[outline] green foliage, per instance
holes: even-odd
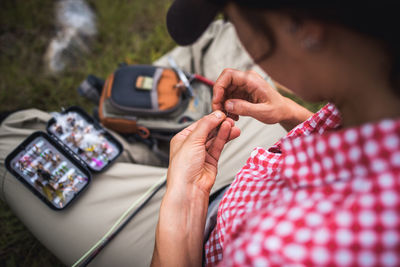
[[[297,96],[293,94],[287,93],[289,92],[280,91],[281,94],[291,99],[297,103],[303,106],[314,113],[321,109],[321,108],[327,104],[328,103],[322,102],[317,103],[307,102],[303,100]]]
[[[0,96],[1,110],[19,109],[33,107],[46,110],[58,110],[62,107],[77,105],[90,109],[91,104],[79,96],[76,89],[82,80],[89,74],[105,77],[114,70],[121,62],[134,63],[150,63],[169,50],[175,45],[169,37],[165,27],[165,13],[171,1],[157,0],[148,1],[144,0],[127,1],[123,0],[93,0],[89,2],[98,15],[98,35],[91,43],[91,52],[87,54],[81,54],[74,64],[58,75],[51,75],[45,72],[43,57],[50,39],[55,35],[54,16],[54,0],[2,0],[0,4]]]

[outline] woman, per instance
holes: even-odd
[[[71,266],[87,252],[110,228],[132,203],[136,201],[157,182],[165,179],[167,169],[148,165],[155,165],[157,159],[144,144],[128,142],[118,134],[112,133],[123,144],[124,152],[105,172],[95,174],[87,190],[81,194],[74,204],[61,212],[50,209],[10,173],[4,168],[4,158],[34,131],[46,131],[46,125],[52,114],[39,110],[29,109],[10,114],[0,125],[0,199],[6,203],[38,240],[66,265]],[[232,24],[220,20],[212,23],[202,37],[191,46],[175,48],[154,63],[161,66],[168,66],[168,57],[172,56],[183,70],[192,73],[197,73],[213,80],[228,66],[244,70],[253,69],[263,73],[243,49],[236,35]],[[155,231],[158,220],[159,209],[164,191],[164,187],[154,196],[123,230],[90,264],[97,266],[150,266],[154,247]],[[258,146],[269,147],[287,133],[279,124],[266,125],[248,117],[243,117],[236,124],[244,133],[226,147],[220,158],[219,173],[212,191],[218,191],[231,183],[236,173],[245,162],[253,147]],[[195,84],[194,89],[199,90]]]
[[[202,240],[209,202],[209,194],[216,177],[219,156],[225,144],[240,134],[232,119],[226,117],[226,112],[235,120],[239,115],[250,116],[267,124],[281,122],[288,130],[304,120],[311,114],[279,95],[254,73],[245,73],[229,69],[221,74],[214,87],[213,107],[216,111],[177,135],[172,142],[167,188],[161,206],[152,265],[157,266],[197,266],[202,264],[203,244],[206,265],[309,266],[400,266],[400,119],[400,104],[398,62],[398,44],[396,15],[390,6],[373,7],[367,0],[360,8],[356,3],[340,2],[321,5],[318,1],[307,1],[300,4],[296,1],[212,1],[190,1],[176,0],[169,11],[168,26],[171,34],[179,44],[189,44],[199,36],[219,10],[223,10],[235,27],[242,44],[257,63],[275,79],[308,101],[328,101],[332,103],[295,128],[284,138],[270,149],[256,148],[223,196],[218,211],[217,223],[207,240]]]

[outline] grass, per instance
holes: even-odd
[[[174,43],[169,37],[164,24],[165,13],[171,1],[159,0],[92,0],[88,1],[97,14],[98,22],[98,35],[92,44],[90,53],[82,56],[62,73],[58,75],[50,75],[46,73],[43,63],[43,57],[50,39],[55,35],[54,16],[54,5],[57,1],[49,0],[1,0],[0,8],[0,111],[29,108],[33,107],[50,111],[73,105],[79,105],[90,111],[93,105],[78,95],[75,89],[88,74],[94,74],[100,77],[105,77],[116,69],[119,63],[126,62],[130,64],[138,63],[145,64],[150,63],[174,47]],[[0,266],[63,266],[60,262],[38,242],[12,213],[5,203],[0,201]]]
[[[150,63],[169,50],[175,45],[169,37],[164,24],[165,13],[170,1],[156,0],[147,1],[143,0],[130,1],[126,0],[93,0],[89,2],[98,15],[98,26],[99,34],[92,44],[91,54],[84,55],[60,75],[52,75],[46,74],[42,59],[50,38],[55,35],[55,28],[53,24],[55,1],[49,0],[2,0],[0,4],[0,100],[2,110],[34,107],[46,110],[58,110],[64,106],[79,105],[87,108],[91,107],[90,103],[78,96],[75,89],[88,74],[94,74],[104,78],[115,69],[119,63]]]
[[[6,204],[0,201],[0,266],[5,266],[9,267],[14,266],[30,266],[34,267],[53,266],[63,266],[61,262],[43,247],[10,210],[6,205]]]
[[[76,88],[88,74],[94,74],[100,77],[105,77],[114,70],[120,62],[146,64],[150,63],[171,49],[175,45],[169,37],[164,24],[165,13],[172,0],[92,0],[88,1],[97,14],[98,22],[98,35],[92,43],[91,52],[83,55],[59,75],[51,75],[46,73],[43,62],[43,56],[50,39],[55,35],[54,16],[54,5],[56,1],[50,0],[0,0],[0,111],[34,107],[40,109],[50,111],[73,105],[80,105],[90,112],[94,105],[77,95]],[[62,264],[35,239],[4,203],[0,201],[0,266],[62,266]],[[315,111],[321,104],[311,104],[295,99],[300,103]]]

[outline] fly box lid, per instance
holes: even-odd
[[[48,133],[37,131],[28,137],[8,155],[5,162],[7,170],[11,173],[52,209],[61,210],[67,207],[88,185],[92,178],[92,172],[100,172],[107,168],[121,153],[123,148],[120,143],[85,112],[80,107],[71,107],[57,114],[48,122],[47,129]]]

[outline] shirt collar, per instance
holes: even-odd
[[[339,129],[339,121],[332,123],[332,118],[338,111],[333,105],[329,104],[298,128],[281,141],[280,147],[283,157],[283,175],[295,186],[315,186],[353,177],[375,177],[388,172],[400,171],[400,119],[387,119],[374,123],[370,123],[357,127],[345,129]],[[316,122],[316,117],[322,118]]]

